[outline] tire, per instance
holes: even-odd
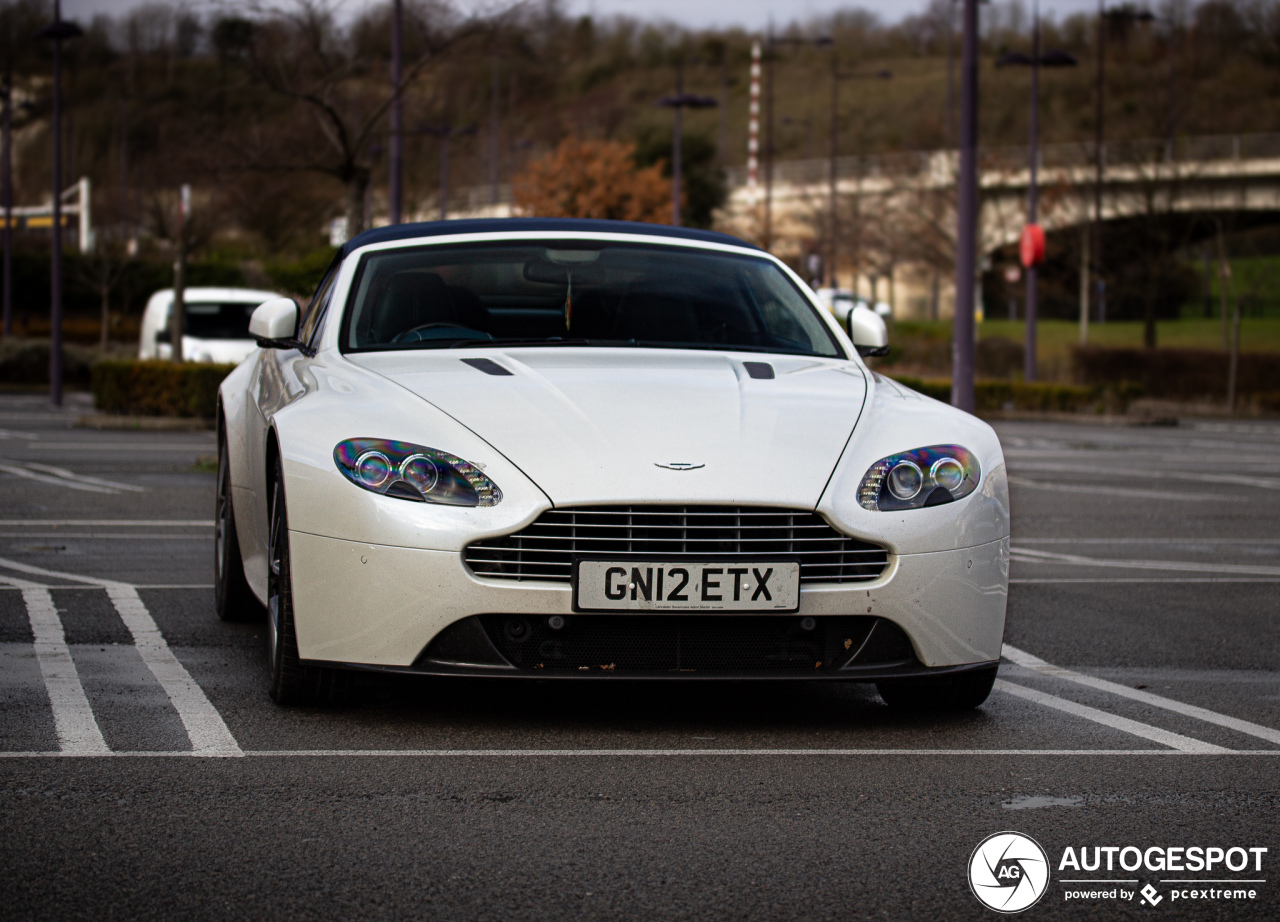
[[[303,664],[298,653],[292,598],[290,556],[286,505],[282,473],[277,465],[272,475],[268,561],[267,651],[270,671],[269,695],[279,705],[330,705],[340,703],[346,699],[350,685],[349,674],[345,671]]]
[[[229,457],[224,434],[219,437],[215,509],[214,583],[216,613],[221,620],[231,622],[247,622],[260,621],[264,616],[264,608],[254,595],[245,578],[242,558],[238,542],[230,482]]]
[[[997,674],[997,667],[992,667],[950,676],[886,680],[876,683],[876,689],[885,703],[895,710],[926,711],[957,711],[970,710],[981,706],[990,694]]]

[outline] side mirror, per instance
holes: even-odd
[[[298,344],[296,339],[298,328],[300,311],[296,302],[290,298],[278,298],[264,302],[255,309],[250,317],[249,332],[262,348],[295,348]]]
[[[850,310],[846,321],[848,333],[858,352],[861,357],[888,355],[889,351],[887,327],[883,318],[876,311],[861,304],[857,304]]]

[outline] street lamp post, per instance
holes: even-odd
[[[997,67],[1014,66],[1029,66],[1031,70],[1029,113],[1029,173],[1026,227],[1024,231],[1023,263],[1026,271],[1024,377],[1029,382],[1037,379],[1038,264],[1043,255],[1043,233],[1037,224],[1038,200],[1038,110],[1039,74],[1041,67],[1059,67],[1074,66],[1078,61],[1065,51],[1051,50],[1042,54],[1040,48],[1040,25],[1037,2],[1033,9],[1032,54],[1006,53],[997,60]]]
[[[961,105],[957,215],[957,253],[955,271],[955,307],[953,329],[953,361],[951,402],[954,406],[971,413],[975,409],[974,390],[975,275],[977,252],[977,208],[978,0],[963,0],[963,25],[961,83]]]
[[[676,75],[676,92],[658,99],[656,106],[673,109],[672,192],[672,224],[679,227],[682,223],[681,204],[682,169],[682,113],[684,108],[710,108],[718,106],[718,102],[714,97],[683,92],[683,81],[684,61],[681,57],[677,62]]]
[[[1092,252],[1092,263],[1090,273],[1094,281],[1094,297],[1096,320],[1104,324],[1106,315],[1105,284],[1102,273],[1102,198],[1105,166],[1104,132],[1105,35],[1106,31],[1104,0],[1098,0],[1096,53],[1095,120],[1095,168],[1093,225],[1091,238]]]
[[[10,31],[3,97],[3,121],[1,126],[3,133],[0,169],[0,195],[3,199],[4,218],[3,237],[3,300],[2,323],[3,336],[7,339],[12,333],[12,141],[12,93],[13,71],[12,67],[13,49],[12,36]]]
[[[392,225],[402,222],[403,136],[403,102],[401,89],[403,56],[402,51],[402,0],[393,0],[392,9],[391,73],[393,97],[390,114],[389,192],[389,220]]]
[[[62,240],[61,209],[62,184],[61,117],[61,48],[64,41],[84,34],[75,23],[61,20],[60,0],[54,0],[54,20],[37,33],[36,37],[53,42],[52,66],[53,70],[51,127],[52,137],[52,228],[51,273],[50,398],[54,406],[61,406],[63,399],[62,306],[61,249]]]

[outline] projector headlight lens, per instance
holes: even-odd
[[[924,476],[920,468],[910,460],[902,459],[890,469],[888,477],[888,487],[893,496],[902,501],[907,501],[919,494],[924,482]]]
[[[476,466],[447,452],[406,442],[369,438],[358,438],[342,441],[334,448],[334,460],[339,470],[352,482],[363,488],[379,494],[412,501],[461,506],[493,506],[502,500],[501,490]]]
[[[980,480],[980,470],[977,460],[967,449],[952,444],[921,448],[889,456],[878,461],[869,468],[859,485],[858,498],[860,505],[871,511],[892,511],[942,505],[962,498],[975,490]]]
[[[930,469],[930,475],[936,484],[954,493],[963,482],[965,475],[963,464],[951,457],[945,457],[935,462]]]
[[[356,460],[354,467],[354,474],[360,485],[375,490],[384,485],[387,481],[391,474],[392,468],[391,462],[384,453],[376,450],[371,450],[363,453]]]

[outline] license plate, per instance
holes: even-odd
[[[800,565],[797,561],[723,562],[700,562],[579,560],[576,564],[575,607],[582,611],[680,611],[785,612],[796,611],[799,606]]]

